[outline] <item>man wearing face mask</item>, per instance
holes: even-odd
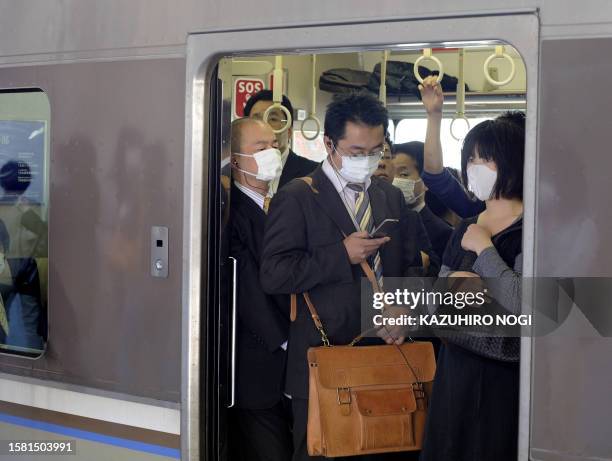
[[[272,195],[292,179],[308,175],[316,169],[319,164],[306,158],[297,155],[291,148],[291,143],[294,130],[290,127],[283,132],[276,135],[281,153],[282,174],[270,183],[270,195]],[[265,112],[273,103],[273,94],[271,90],[262,90],[251,97],[247,102],[244,109],[244,116],[262,119]],[[267,121],[275,130],[281,129],[286,123],[286,116],[281,110],[272,110]],[[281,104],[293,115],[293,107],[289,99],[283,95]]]
[[[230,254],[238,263],[236,383],[236,408],[230,412],[231,424],[230,438],[237,437],[230,445],[230,459],[285,461],[290,458],[292,451],[289,402],[283,393],[289,321],[289,298],[285,296],[275,296],[264,293],[259,278],[261,252],[267,205],[269,184],[280,175],[281,164],[277,141],[269,125],[254,119],[244,118],[233,121],[231,136],[231,158],[232,176],[230,216],[231,241]]]
[[[406,206],[400,190],[372,175],[383,153],[388,117],[385,107],[371,94],[339,94],[328,106],[324,124],[324,138],[328,158],[305,180],[296,179],[281,189],[271,202],[265,233],[261,270],[261,281],[266,292],[275,294],[308,293],[322,321],[331,344],[347,344],[361,332],[361,280],[365,275],[360,263],[369,263],[379,285],[384,285],[384,277],[400,277],[414,274],[413,269],[421,270],[420,252],[411,239],[406,238]],[[292,460],[312,460],[325,458],[308,456],[306,440],[307,436],[308,380],[307,348],[321,345],[322,339],[314,325],[303,298],[299,295],[295,321],[291,322],[286,382],[286,393],[292,396],[294,453]],[[373,342],[402,343],[404,334],[400,328],[377,332],[381,338],[367,338]],[[378,225],[388,218],[399,220],[386,228],[384,237],[370,238],[369,233]]]
[[[406,202],[414,211],[418,212],[424,225],[436,255],[441,259],[453,229],[450,225],[436,215],[430,210],[425,201],[425,196],[427,189],[421,178],[423,170],[424,143],[416,141],[393,145],[393,161],[395,172],[395,176],[393,180],[393,185],[399,188],[403,192]]]
[[[436,276],[440,268],[441,255],[432,249],[432,244],[429,237],[422,218],[416,209],[415,211],[408,209],[406,212],[406,229],[405,238],[411,239],[419,249],[421,253],[424,270],[424,276]],[[409,207],[414,207],[414,200],[409,202],[408,198],[413,197],[414,187],[412,187],[410,195],[408,193],[404,183],[409,182],[397,175],[393,154],[393,144],[387,135],[385,142],[385,150],[376,170],[373,175],[399,188],[403,192]],[[411,187],[415,184],[407,184]]]

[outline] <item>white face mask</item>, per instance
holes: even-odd
[[[425,194],[425,192],[420,193],[420,194],[415,196],[415,188],[416,184],[422,181],[421,179],[416,180],[409,178],[399,177],[395,177],[392,183],[394,186],[399,188],[402,192],[404,196],[405,200],[407,204],[411,205],[415,204],[417,200]]]
[[[282,169],[281,154],[279,150],[275,148],[270,148],[251,155],[239,153],[234,153],[235,156],[251,157],[255,159],[258,169],[256,174],[244,170],[236,166],[234,167],[238,170],[248,175],[253,176],[257,179],[263,181],[271,181],[280,176]]]
[[[468,187],[478,199],[485,201],[490,199],[494,187],[497,180],[497,172],[482,164],[470,164],[467,168]]]
[[[339,171],[339,174],[345,179],[350,182],[363,183],[372,175],[377,168],[382,155],[354,156],[356,157],[343,156],[334,148],[336,154],[340,156],[342,160],[342,166]]]

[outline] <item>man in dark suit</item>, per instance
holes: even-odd
[[[271,182],[270,187],[273,194],[291,180],[295,178],[306,176],[315,170],[319,164],[304,157],[298,155],[290,148],[293,132],[290,126],[285,132],[277,134],[283,167],[282,174],[278,180]],[[261,118],[265,112],[273,103],[273,94],[271,90],[262,90],[251,97],[247,102],[244,109],[244,113],[245,117],[257,117]],[[276,130],[282,128],[286,122],[284,113],[278,109],[270,112],[268,123]],[[289,99],[283,95],[281,104],[293,115],[294,113],[293,107]]]
[[[338,96],[328,107],[325,119],[325,144],[328,157],[310,176],[312,185],[297,179],[284,186],[272,200],[266,226],[260,275],[264,291],[275,294],[309,293],[332,344],[347,344],[361,332],[360,282],[364,275],[360,263],[364,261],[371,265],[379,284],[383,278],[418,274],[422,264],[415,238],[409,238],[410,226],[406,217],[406,205],[400,190],[372,175],[382,155],[388,116],[385,107],[373,96],[359,93]],[[293,417],[294,461],[320,459],[308,457],[306,445],[308,383],[307,348],[321,345],[322,339],[314,325],[302,297],[298,297],[297,316],[290,328],[286,391],[292,398]],[[388,217],[400,220],[387,228],[386,237],[369,238],[369,232]],[[378,333],[388,343],[403,341],[402,330],[392,329]],[[382,343],[381,339],[369,338]]]
[[[415,141],[393,145],[393,160],[395,176],[394,184],[402,190],[409,206],[415,211],[419,213],[435,252],[441,259],[453,229],[448,223],[433,213],[427,205],[425,199],[426,187],[421,178],[423,168],[424,146],[422,142]]]
[[[276,148],[278,144],[271,128],[261,121],[245,118],[233,122],[231,139],[232,155],[231,159],[232,175],[230,215],[231,236],[230,253],[238,262],[237,323],[237,354],[236,407],[230,415],[232,423],[231,436],[235,437],[230,450],[235,460],[285,461],[290,458],[292,451],[290,405],[283,393],[289,321],[289,298],[285,296],[275,296],[264,293],[259,280],[260,262],[267,203],[266,196],[270,181],[280,174],[280,152]]]

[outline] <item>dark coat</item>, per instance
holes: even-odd
[[[320,167],[311,174],[313,191],[304,181],[296,180],[286,185],[271,201],[265,232],[261,271],[261,282],[267,293],[284,294],[309,292],[332,344],[347,344],[361,332],[361,280],[364,275],[360,265],[351,265],[343,241],[345,236],[355,232],[355,227],[338,193]],[[414,228],[419,223],[418,215],[407,208],[401,190],[373,176],[368,192],[375,224],[380,224],[385,218],[398,218],[400,222],[389,230],[390,241],[380,248],[384,277],[399,277],[407,275],[419,275],[422,263]],[[321,338],[312,321],[302,297],[298,297],[297,320],[291,324],[286,384],[287,393],[298,398],[308,398],[308,371],[306,355],[308,347],[321,345]]]
[[[288,156],[284,166],[282,172],[279,182],[279,189],[293,179],[306,176],[312,173],[319,165],[318,163],[298,155],[290,149]]]
[[[271,296],[263,292],[259,279],[261,251],[266,214],[254,202],[237,188],[232,185],[231,194],[230,223],[231,232],[230,255],[238,260],[237,323],[237,372],[236,395],[238,408],[261,409],[273,407],[281,398],[283,393],[286,353],[280,346],[288,339],[289,329],[289,298],[285,296]]]
[[[440,259],[441,260],[448,241],[453,231],[453,227],[451,226],[445,221],[433,213],[426,205],[419,213],[420,216],[427,233],[429,239],[432,245],[433,250]]]

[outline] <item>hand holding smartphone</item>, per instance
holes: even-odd
[[[384,220],[369,234],[370,238],[380,238],[388,236],[390,230],[393,225],[399,222],[399,219],[388,218]]]

